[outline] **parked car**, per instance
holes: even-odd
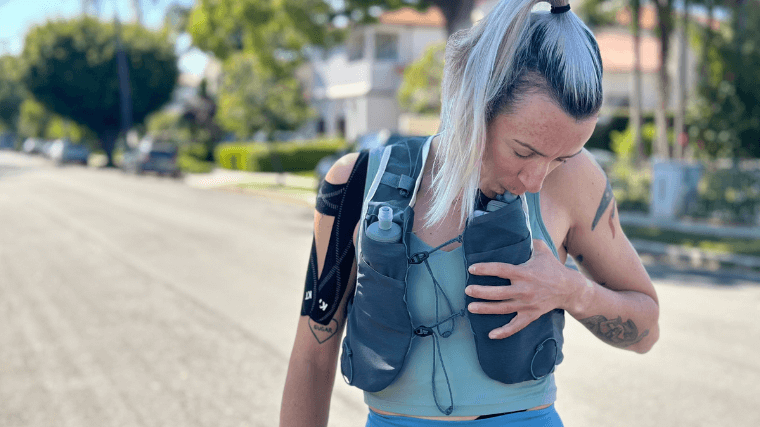
[[[149,137],[142,140],[136,149],[131,150],[124,153],[121,165],[122,169],[126,172],[141,174],[147,171],[153,171],[160,175],[170,175],[174,177],[180,177],[180,171],[177,164],[178,149],[174,144],[158,141]]]
[[[67,139],[57,139],[47,149],[47,154],[49,158],[59,165],[70,163],[78,163],[86,166],[88,162],[90,151],[86,146],[73,143]]]
[[[42,151],[43,141],[39,139],[30,137],[25,140],[22,146],[23,151],[28,154],[40,154]]]
[[[55,141],[45,140],[46,141],[42,141],[41,146],[40,152],[44,157],[48,158],[52,158],[50,149]]]
[[[393,133],[387,130],[382,130],[364,134],[358,137],[353,144],[344,149],[339,151],[332,155],[324,157],[320,160],[315,168],[315,174],[319,185],[335,162],[345,155],[351,152],[356,152],[364,150],[368,150],[394,143],[400,140],[411,137],[411,135],[404,135],[397,133]]]
[[[15,134],[8,132],[0,134],[0,150],[15,150]]]

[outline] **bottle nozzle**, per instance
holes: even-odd
[[[378,225],[381,230],[389,230],[391,227],[393,216],[393,209],[388,206],[384,206],[379,209],[378,218],[379,223]]]

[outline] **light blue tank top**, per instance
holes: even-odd
[[[436,387],[437,400],[445,407],[450,404],[448,384],[451,385],[454,409],[450,416],[469,416],[517,411],[551,403],[556,400],[556,386],[553,372],[539,380],[513,384],[505,384],[491,379],[482,371],[477,357],[474,339],[467,317],[454,317],[454,332],[447,338],[438,340],[445,369],[445,374],[439,362],[433,379],[433,360],[439,356],[433,353],[433,338],[415,336],[400,373],[392,384],[380,392],[364,392],[364,401],[373,408],[396,413],[419,416],[443,416],[435,403],[432,387]],[[431,254],[428,260],[437,280],[449,298],[455,312],[465,308],[464,286],[466,282],[466,275],[463,248],[459,247],[449,252],[439,250]],[[424,264],[416,264],[409,267],[407,279],[407,302],[413,325],[430,325],[436,322],[436,302],[433,282]],[[530,222],[533,238],[544,240],[558,258],[556,248],[542,221],[538,193],[525,193],[528,202]],[[411,241],[411,253],[433,249],[414,235]],[[439,297],[439,320],[450,315],[443,299]]]

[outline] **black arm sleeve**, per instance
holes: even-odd
[[[360,218],[368,163],[368,151],[360,152],[348,181],[344,184],[336,185],[323,180],[318,193],[316,208],[321,214],[335,217],[321,275],[317,277],[318,268],[315,241],[313,240],[305,284],[301,315],[307,315],[316,322],[325,325],[330,323],[348,286],[349,277],[355,258],[355,248],[353,242],[353,231]]]

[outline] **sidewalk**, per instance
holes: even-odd
[[[184,182],[191,187],[206,189],[225,189],[250,193],[260,196],[291,200],[298,203],[313,206],[316,202],[314,191],[288,192],[282,190],[287,188],[316,189],[317,183],[314,178],[290,174],[262,173],[228,170],[218,168],[207,174],[187,174]],[[724,267],[736,267],[748,269],[760,269],[760,257],[712,252],[678,245],[672,245],[634,238],[631,242],[639,253],[655,257],[658,261],[682,265],[686,264],[695,268],[717,269]],[[692,234],[725,238],[760,239],[760,227],[718,226],[712,224],[660,219],[653,218],[643,214],[627,212],[621,212],[619,216],[622,225],[645,227],[651,227]],[[250,185],[252,188],[242,188],[241,185]]]

